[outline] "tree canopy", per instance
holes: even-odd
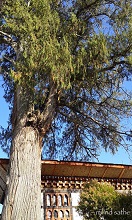
[[[28,106],[24,112],[30,120],[33,113],[41,123],[32,123],[28,126],[34,126],[41,134],[43,138],[44,150],[43,154],[50,158],[55,158],[57,154],[63,159],[74,159],[89,160],[93,157],[96,157],[101,147],[114,153],[122,144],[127,150],[126,138],[131,138],[132,134],[131,130],[121,125],[122,119],[132,116],[131,99],[131,93],[122,89],[122,83],[126,80],[130,80],[132,71],[132,6],[130,0],[87,0],[83,1],[77,0],[18,0],[3,0],[1,4],[0,38],[1,60],[1,73],[5,82],[5,100],[10,103],[11,112],[8,129],[1,129],[0,144],[6,152],[10,147],[13,131],[13,105],[16,88],[21,87],[23,95],[28,102]],[[55,102],[49,102],[49,98],[54,94]],[[49,105],[53,105],[54,111],[49,112]]]

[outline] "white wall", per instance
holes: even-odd
[[[0,214],[1,214],[3,206],[4,205],[0,204]]]
[[[78,192],[72,192],[71,195],[72,204],[72,208],[73,220],[80,220],[84,219],[80,216],[79,215],[76,210],[76,206],[78,206],[78,203],[80,199],[80,193]]]

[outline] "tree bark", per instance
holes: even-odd
[[[10,171],[7,182],[7,189],[2,214],[2,220],[40,220],[41,212],[41,149],[39,141],[39,136],[38,131],[31,127],[24,127],[14,136],[12,144],[12,150],[10,160],[10,165],[9,169]]]
[[[10,158],[9,174],[7,177],[7,188],[3,207],[2,214],[2,220],[40,220],[41,212],[41,151],[40,134],[37,128],[31,126],[27,126],[27,115],[31,108],[31,98],[30,94],[26,90],[25,93],[19,85],[15,91],[12,115],[12,145],[11,149]]]
[[[12,145],[10,159],[9,173],[7,181],[7,188],[3,207],[2,214],[2,220],[41,220],[41,161],[42,139],[48,130],[49,131],[52,121],[55,115],[56,103],[56,88],[54,84],[51,84],[48,99],[45,107],[42,113],[38,112],[38,115],[34,109],[33,98],[31,93],[26,90],[24,90],[18,85],[15,91],[12,115]]]

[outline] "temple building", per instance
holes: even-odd
[[[106,181],[111,183],[115,188],[115,190],[119,190],[120,192],[124,191],[132,190],[132,165],[127,165],[111,164],[103,163],[81,162],[72,162],[60,161],[42,160],[41,183],[42,188],[41,199],[42,202],[41,207],[41,220],[80,220],[82,219],[75,210],[78,204],[80,192],[82,190],[85,183],[93,179],[97,179],[99,181]],[[8,167],[9,159],[0,159],[0,203],[2,203],[4,198],[4,193],[6,186],[6,175]]]

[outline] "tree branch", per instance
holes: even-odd
[[[31,125],[37,128],[40,133],[41,136],[43,136],[48,132],[51,127],[52,122],[55,116],[56,108],[56,98],[57,90],[55,84],[53,83],[49,92],[48,99],[48,100],[45,104],[45,106],[41,114],[39,107],[38,110],[31,112],[28,113],[27,118],[27,124],[29,121],[29,125]]]
[[[3,56],[3,58],[9,62],[12,62],[10,63],[15,64],[14,60],[7,58],[9,57]]]
[[[4,36],[12,40],[12,36],[7,33],[6,33],[2,31],[0,31],[0,36],[3,36],[4,38]]]

